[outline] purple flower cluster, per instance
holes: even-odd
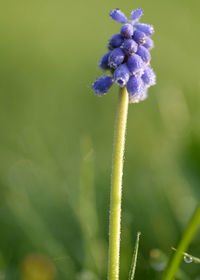
[[[119,10],[118,9],[110,11],[110,17],[118,22],[123,24],[119,33],[112,36],[108,42],[108,52],[104,54],[99,62],[99,66],[103,71],[110,70],[113,76],[106,75],[102,76],[93,83],[92,88],[97,95],[101,96],[106,93],[110,89],[114,82],[121,87],[127,86],[127,90],[129,94],[130,103],[136,103],[146,98],[148,88],[156,84],[156,77],[154,72],[150,65],[151,56],[149,51],[154,47],[153,41],[150,37],[154,32],[153,26],[138,22],[143,13],[143,9],[137,9],[132,11],[130,20],[127,20],[126,16]]]

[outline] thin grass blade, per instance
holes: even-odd
[[[186,263],[188,263],[192,262],[200,264],[200,258],[194,256],[185,252],[182,253],[182,254]],[[177,251],[173,246],[172,249],[172,250]]]
[[[137,262],[137,260],[139,245],[140,237],[141,233],[139,232],[138,231],[137,235],[135,247],[132,260],[131,266],[129,274],[129,276],[128,280],[134,280],[135,278],[135,274]]]

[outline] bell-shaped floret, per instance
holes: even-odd
[[[100,69],[105,70],[103,71],[110,69],[110,67],[108,63],[108,61],[111,51],[108,52],[102,56],[102,57],[99,62],[99,65]]]
[[[93,91],[99,96],[106,94],[107,92],[111,87],[113,83],[113,78],[111,76],[105,75],[101,77],[94,82],[92,86]]]
[[[117,49],[114,49],[111,53],[109,57],[109,66],[112,68],[116,69],[119,65],[123,63],[125,56],[125,55],[124,51],[120,48],[115,48]]]
[[[142,74],[145,66],[143,61],[139,55],[135,54],[132,55],[128,58],[127,65],[130,72],[130,73],[134,74],[138,73],[139,75]]]
[[[110,14],[109,14],[112,19],[120,23],[125,23],[127,22],[127,18],[126,17],[122,11],[118,9],[115,9],[111,11]]]
[[[134,25],[136,28],[136,29],[144,33],[148,36],[151,36],[154,32],[154,27],[151,25],[146,24],[142,23],[139,23]]]
[[[151,55],[149,51],[143,46],[139,46],[137,51],[137,55],[138,55],[142,58],[143,62],[147,64],[149,63],[151,59]]]
[[[129,79],[130,73],[129,75],[129,70],[126,64],[123,64],[119,65],[117,69],[114,72],[114,79],[115,83],[121,87],[124,87],[127,83]]]
[[[137,22],[137,20],[138,22],[140,18],[143,14],[143,9],[136,9],[132,11],[131,16],[131,21]]]
[[[133,35],[133,31],[134,29],[132,24],[126,23],[128,24],[123,25],[121,28],[120,33],[122,37],[123,35],[123,37],[128,39],[132,37]]]
[[[146,86],[148,87],[152,86],[156,84],[156,76],[152,68],[148,67],[147,66],[144,70],[144,72],[141,78],[142,78],[143,81]]]

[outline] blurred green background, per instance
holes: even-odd
[[[200,2],[195,0],[143,1],[92,1],[40,0],[30,1],[2,1],[0,15],[0,30],[1,34],[0,53],[0,159],[0,280],[26,280],[95,280],[106,279],[108,238],[109,198],[114,122],[118,89],[115,85],[104,98],[98,98],[91,90],[91,85],[95,78],[103,74],[98,70],[97,64],[101,56],[106,50],[107,40],[115,33],[119,32],[120,25],[109,18],[108,13],[112,8],[121,8],[128,16],[133,9],[142,7],[145,11],[141,21],[154,25],[156,32],[154,36],[155,48],[152,52],[152,65],[157,75],[157,85],[149,90],[149,99],[136,105],[130,105],[129,110],[124,176],[122,226],[121,261],[121,279],[127,279],[137,230],[142,232],[136,279],[159,279],[165,258],[171,255],[171,246],[175,246],[194,209],[200,198],[199,186],[200,182],[200,74],[199,70],[200,58],[199,52],[200,40],[199,33],[200,21],[199,16]],[[200,279],[200,264],[187,264],[183,262],[181,266],[183,273],[180,279]],[[187,252],[200,257],[200,241],[198,233]]]

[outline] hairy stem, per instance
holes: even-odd
[[[125,86],[124,88],[120,89],[118,100],[116,119],[114,141],[113,162],[112,173],[111,186],[110,209],[110,214],[109,237],[109,245],[108,268],[108,280],[119,280],[119,270],[120,248],[120,235],[121,213],[121,202],[122,186],[123,164],[124,153],[125,139],[126,128],[128,109],[128,104],[129,102],[128,93]]]
[[[177,249],[169,262],[169,263],[164,274],[162,279],[165,280],[170,280],[174,279],[175,274],[178,268],[183,257],[183,251],[184,253],[187,249],[200,223],[200,204],[199,204],[196,209],[188,225],[185,230],[179,243]]]

